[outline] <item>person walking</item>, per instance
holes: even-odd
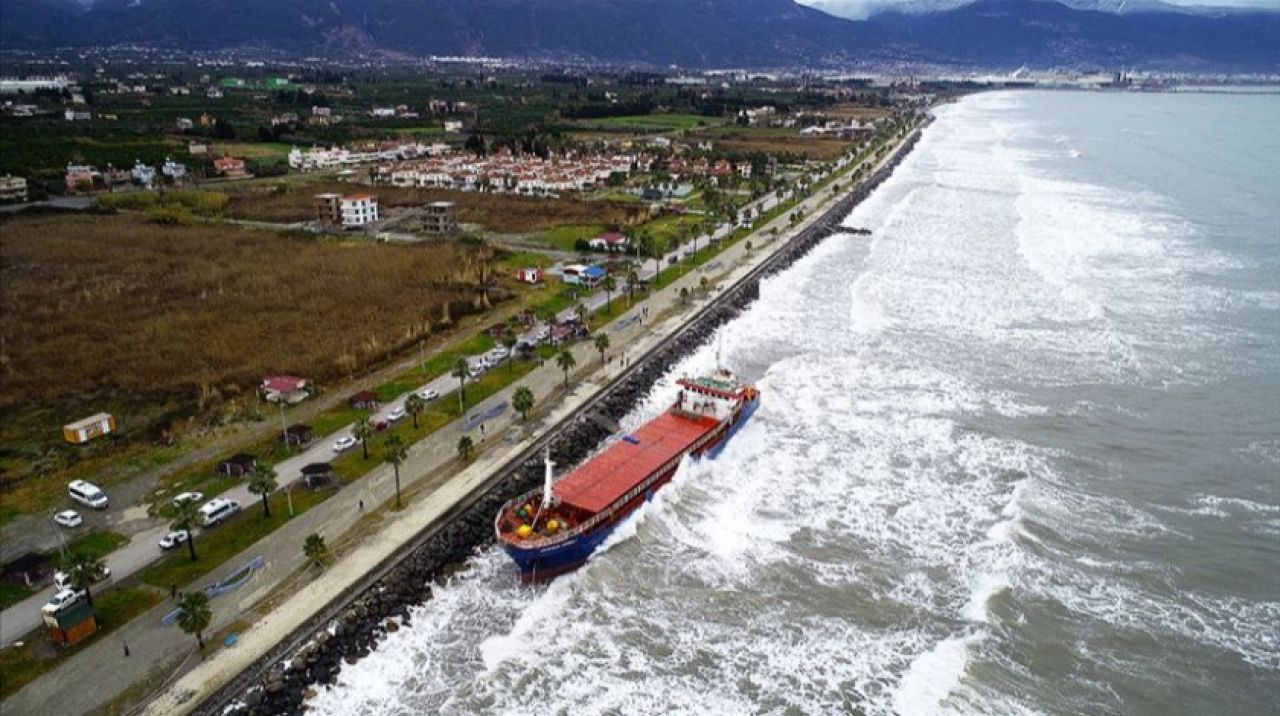
[[[170,593],[172,599],[176,600],[178,596],[178,592],[176,582],[171,582],[170,587]]]
[[[358,511],[363,511],[364,504],[362,499],[358,501]]]
[[[127,641],[123,641],[123,651],[125,658],[130,657],[130,650]]]

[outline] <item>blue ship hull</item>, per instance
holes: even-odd
[[[529,583],[546,581],[580,567],[608,537],[618,525],[628,517],[642,504],[650,500],[655,492],[667,483],[674,475],[675,469],[657,479],[653,487],[620,509],[616,518],[603,523],[591,530],[542,547],[529,549],[504,542],[504,548],[519,569],[522,582]],[[695,454],[695,458],[715,459],[731,439],[757,409],[760,401],[758,396],[744,404],[737,418],[721,438],[699,454]]]

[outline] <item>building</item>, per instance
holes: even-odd
[[[185,177],[187,173],[187,167],[183,164],[175,162],[171,158],[167,158],[161,169],[161,174],[176,182]]]
[[[245,453],[239,453],[223,460],[218,463],[217,470],[218,473],[230,477],[241,477],[249,473],[256,465],[256,460],[255,456]]]
[[[67,109],[64,113],[65,121],[86,121],[90,120],[92,115],[89,111],[83,111],[79,110]]]
[[[308,464],[302,467],[300,471],[305,486],[312,489],[330,484],[335,481],[336,477],[330,463],[326,462]]]
[[[277,375],[264,378],[261,386],[266,400],[270,402],[283,402],[292,404],[300,402],[310,396],[308,382],[304,379],[299,377],[286,375]]]
[[[352,228],[364,226],[379,221],[378,203],[376,197],[366,194],[354,194],[341,197],[340,204],[341,225],[345,228]]]
[[[380,404],[378,398],[374,392],[367,390],[357,392],[350,397],[348,402],[350,407],[357,410],[377,410]]]
[[[228,156],[214,159],[213,165],[216,173],[232,179],[237,178],[245,178],[249,176],[245,168],[245,163],[243,160]]]
[[[445,120],[443,123],[443,128],[446,133],[460,133],[463,129],[463,122],[459,120]]]
[[[175,128],[179,131],[185,131],[194,129],[195,124],[192,119],[185,117],[180,117],[175,120]]]
[[[286,445],[301,446],[311,442],[313,435],[313,431],[310,425],[303,424],[294,424],[287,427],[278,439]]]
[[[423,229],[425,233],[436,236],[452,236],[457,232],[458,228],[456,213],[456,205],[452,202],[437,201],[427,204],[423,217]]]
[[[543,278],[543,272],[540,268],[532,267],[518,269],[516,277],[518,281],[530,284],[536,284],[541,282]]]
[[[4,175],[0,177],[0,203],[24,202],[28,200],[28,186],[25,178],[8,175]]]
[[[135,160],[135,164],[131,171],[131,177],[133,182],[148,188],[151,188],[154,184],[156,173],[156,169],[152,166],[143,164],[139,160]]]
[[[562,283],[570,285],[577,285],[589,288],[594,288],[603,280],[607,273],[604,269],[596,266],[586,266],[578,264],[564,266],[562,273]]]
[[[208,155],[208,144],[200,141],[193,141],[188,143],[188,152],[192,155]]]
[[[43,619],[54,641],[65,646],[71,646],[83,640],[92,635],[98,630],[94,610],[86,600],[82,599],[56,612],[42,611]]]
[[[609,232],[600,235],[590,240],[588,244],[592,249],[613,252],[625,252],[629,245],[629,239],[625,236],[619,233],[613,232]]]
[[[88,165],[82,165],[68,164],[66,170],[65,181],[66,193],[71,194],[92,191],[96,182],[102,180],[102,175],[95,167]]]
[[[99,413],[65,425],[62,428],[64,440],[69,443],[76,444],[83,444],[95,438],[112,433],[116,428],[115,418],[110,413]]]
[[[341,194],[333,193],[314,194],[313,201],[317,221],[323,224],[339,225],[341,221]]]

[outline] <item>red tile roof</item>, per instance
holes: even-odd
[[[718,422],[712,417],[687,418],[667,411],[632,434],[623,438],[555,484],[554,495],[563,503],[591,513],[600,512],[671,459],[685,452],[693,443],[716,427]]]

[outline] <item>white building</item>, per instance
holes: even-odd
[[[135,164],[131,171],[131,175],[134,181],[149,188],[154,184],[156,173],[155,168],[149,165],[146,165],[135,159]]]
[[[175,162],[169,158],[167,158],[161,169],[161,173],[173,180],[178,180],[186,176],[187,172],[187,167],[183,164]]]
[[[343,195],[340,202],[340,208],[341,222],[344,228],[360,227],[379,221],[378,204],[376,197],[366,194]]]

